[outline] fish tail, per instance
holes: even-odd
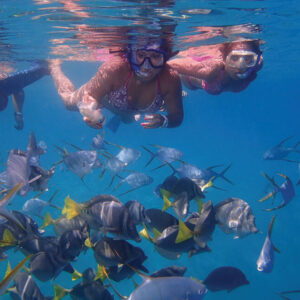
[[[193,237],[193,232],[186,226],[182,220],[179,220],[179,229],[175,242],[177,244],[185,241]]]
[[[15,246],[19,243],[18,242],[11,232],[7,229],[5,229],[3,233],[3,238],[0,242],[0,247],[11,246]]]
[[[219,175],[222,179],[233,185],[234,183],[226,177],[224,175],[230,168],[232,165],[232,163],[230,163]]]
[[[65,204],[62,211],[62,214],[66,215],[66,218],[69,220],[77,216],[81,213],[81,206],[77,202],[73,200],[68,196],[65,199]]]
[[[167,209],[173,205],[171,201],[169,199],[171,195],[171,193],[170,192],[166,190],[161,188],[160,191],[161,189],[161,193],[163,197],[163,202],[164,204],[162,210],[163,211],[167,210]]]
[[[103,269],[103,266],[102,266],[98,264],[97,266],[97,270],[96,275],[94,279],[94,281],[95,281],[99,279],[103,282],[106,280],[106,276]]]
[[[55,295],[54,300],[59,300],[66,296],[70,291],[64,288],[63,287],[56,284],[54,284],[54,291]]]
[[[43,223],[41,227],[41,229],[42,229],[54,223],[55,223],[55,221],[51,216],[49,212],[47,212],[44,218]]]
[[[82,274],[76,270],[74,270],[74,272],[72,274],[72,281],[74,281],[82,277]]]
[[[146,164],[145,167],[146,167],[152,162],[155,157],[155,154],[150,150],[144,146],[142,146],[143,149],[148,152],[151,156],[149,160]]]

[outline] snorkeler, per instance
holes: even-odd
[[[257,77],[257,72],[262,68],[263,62],[262,53],[259,46],[260,44],[259,40],[241,40],[219,45],[217,52],[218,56],[198,56],[186,50],[184,56],[177,58],[169,62],[170,66],[179,72],[183,83],[187,88],[193,90],[202,89],[206,91],[207,93],[216,95],[226,91],[235,92],[239,92],[247,88],[250,83]]]
[[[79,110],[83,116],[84,121],[90,126],[94,128],[102,128],[104,121],[104,117],[100,109],[104,107],[120,117],[122,121],[126,123],[138,120],[141,114],[145,114],[144,121],[141,125],[145,128],[151,128],[166,127],[170,128],[179,126],[182,122],[183,118],[182,95],[180,76],[166,63],[173,54],[166,40],[157,38],[138,37],[135,42],[128,46],[123,56],[117,56],[111,60],[103,63],[98,70],[97,74],[88,82],[77,90],[75,88],[71,82],[63,73],[60,67],[61,62],[56,60],[50,61],[50,67],[53,78],[59,94],[62,98],[65,105],[69,110]]]
[[[9,74],[0,74],[0,111],[4,111],[7,106],[8,102],[8,97],[12,94],[12,100],[14,107],[14,114],[16,123],[15,128],[19,130],[23,129],[24,124],[23,121],[23,113],[22,113],[25,95],[23,89],[25,87],[33,83],[41,78],[46,75],[49,75],[48,64],[43,62],[39,62],[30,68],[26,70]]]

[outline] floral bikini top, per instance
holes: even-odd
[[[125,83],[120,89],[115,91],[111,91],[107,96],[108,103],[114,107],[116,109],[122,111],[126,111],[148,113],[153,113],[158,111],[164,108],[164,101],[160,91],[160,83],[159,78],[158,76],[157,85],[157,90],[158,92],[152,103],[147,107],[143,109],[136,109],[136,110],[129,107],[128,102],[128,87],[129,81],[132,75],[131,71]]]

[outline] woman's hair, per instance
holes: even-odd
[[[260,41],[256,39],[257,40],[245,40],[230,42],[228,42],[221,44],[220,50],[222,54],[223,59],[225,60],[228,54],[233,50],[239,50],[244,49],[252,51],[258,54],[261,54],[262,52],[260,49]]]

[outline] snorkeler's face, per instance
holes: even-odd
[[[258,54],[252,51],[248,50],[240,49],[242,50],[232,50],[227,56],[225,62],[225,69],[231,78],[236,79],[244,79],[246,78],[252,73],[253,69],[257,64],[259,56]]]

